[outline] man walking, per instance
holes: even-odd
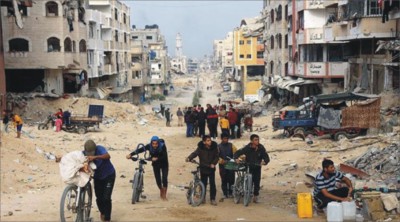
[[[250,137],[250,143],[241,149],[237,150],[234,154],[234,158],[238,164],[240,162],[239,157],[245,154],[246,158],[246,163],[250,165],[250,172],[252,176],[254,188],[254,193],[253,202],[258,204],[258,199],[260,187],[261,171],[261,164],[266,165],[270,162],[270,158],[266,151],[265,147],[259,143],[259,136],[253,133]],[[264,161],[262,164],[262,160]]]
[[[225,164],[232,159],[233,159],[235,153],[237,149],[233,144],[229,142],[229,134],[223,133],[221,135],[221,142],[218,146],[219,156],[219,171],[221,179],[221,186],[223,193],[224,197],[222,198],[227,198],[232,196],[232,186],[234,185],[235,179],[235,173],[234,171],[225,169]]]
[[[184,115],[180,108],[179,107],[176,114],[178,118],[178,127],[183,126],[183,121]]]
[[[216,165],[218,162],[219,157],[218,150],[218,146],[216,142],[212,141],[210,135],[205,135],[202,139],[197,145],[197,149],[186,158],[186,163],[191,161],[198,156],[200,163],[200,172],[201,180],[205,186],[205,190],[207,190],[207,181],[210,185],[210,195],[211,205],[217,205],[216,200],[215,202],[216,195],[215,172]],[[204,201],[205,204],[205,198]]]

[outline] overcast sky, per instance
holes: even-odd
[[[167,41],[168,51],[172,57],[175,53],[175,40],[177,32],[181,33],[183,41],[183,54],[191,58],[201,58],[205,55],[211,55],[213,48],[213,40],[218,39],[224,39],[227,33],[240,25],[241,19],[260,15],[262,8],[262,0],[250,0],[242,1],[234,0],[216,1],[187,0],[175,1],[171,1],[129,0],[124,2],[130,7],[131,13],[131,25],[136,25],[137,28],[144,28],[145,25],[157,24]]]

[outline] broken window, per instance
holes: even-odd
[[[271,16],[271,24],[274,23],[274,9],[271,9],[270,18]]]
[[[239,40],[239,45],[244,45],[244,40]]]
[[[328,61],[331,62],[346,61],[344,60],[343,51],[343,46],[341,43],[340,45],[334,44],[329,44],[328,47]]]
[[[265,71],[265,67],[263,66],[248,66],[247,69],[247,76],[250,77],[254,77],[258,76],[260,77],[264,75]]]
[[[286,34],[285,37],[285,48],[288,48],[288,34]]]
[[[114,15],[116,21],[118,21],[118,10],[116,7],[114,13],[115,17]]]
[[[323,45],[321,44],[310,44],[308,45],[304,45],[301,47],[299,47],[303,49],[301,53],[303,54],[303,62],[322,62],[323,60]]]
[[[47,39],[48,52],[59,52],[61,47],[60,46],[60,41],[59,39],[55,37],[50,37],[52,38]]]
[[[111,61],[112,56],[112,52],[108,51],[103,53],[105,54],[104,60],[104,64],[106,65],[110,65],[112,64]]]
[[[132,36],[132,39],[138,39],[138,36]]]
[[[271,49],[274,49],[274,37],[272,34],[270,40],[271,41],[270,45]]]
[[[88,60],[87,58],[88,62],[88,65],[93,65],[94,63],[94,50],[88,50],[87,52]]]
[[[273,77],[274,73],[274,63],[272,60],[270,63],[270,73]]]
[[[379,6],[378,4],[378,0],[368,0],[367,4],[366,7],[367,5],[367,10],[366,15],[372,15],[370,16],[377,15],[382,15],[382,10]],[[383,2],[382,4],[384,4]]]
[[[257,57],[258,59],[262,59],[263,57],[264,52],[262,51],[258,51],[257,53]]]
[[[76,52],[76,41],[72,41],[72,52]]]
[[[263,44],[263,38],[264,37],[260,36],[258,37],[257,38],[257,43],[259,44]]]
[[[247,54],[246,57],[247,59],[251,59],[252,57],[252,55],[251,54]]]
[[[141,73],[141,71],[132,71],[132,79],[141,79],[142,78]]]
[[[279,47],[280,50],[282,47],[282,35],[280,34],[278,34],[276,35],[277,47]]]
[[[127,33],[124,33],[124,43],[127,43]]]
[[[46,10],[46,16],[58,16],[58,5],[57,3],[53,1],[50,1],[45,4]]]
[[[83,38],[79,43],[79,52],[84,53],[86,53],[86,49],[87,51],[86,46],[86,42]]]
[[[304,11],[300,11],[299,13],[298,11],[297,30],[296,29],[297,33],[300,29],[303,30],[304,30]]]
[[[123,21],[125,25],[126,23],[126,15],[127,14],[123,13]]]
[[[131,62],[136,63],[140,63],[142,60],[141,56],[137,55],[136,56],[132,56],[131,58]]]
[[[9,51],[12,52],[28,52],[29,50],[29,41],[21,38],[16,38],[9,40]]]
[[[154,38],[151,36],[146,36],[147,41],[148,40],[152,40]]]
[[[96,24],[93,22],[89,22],[89,37],[90,39],[94,39],[95,34]]]
[[[239,56],[241,59],[245,57],[243,56],[245,55],[241,54]]]
[[[119,31],[115,30],[115,41],[118,42],[118,32]]]
[[[64,52],[72,52],[72,42],[70,38],[68,36],[64,41]]]
[[[288,21],[288,5],[285,5],[285,20]]]
[[[277,12],[276,21],[280,21],[282,18],[282,7],[280,4],[277,9]]]

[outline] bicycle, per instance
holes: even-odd
[[[185,190],[186,188],[188,190],[186,194],[188,204],[193,206],[194,207],[198,206],[204,201],[205,195],[205,187],[200,178],[200,165],[197,161],[193,160],[190,162],[197,164],[197,169],[191,172],[193,176],[192,180],[189,184],[189,186],[185,186]]]
[[[252,194],[253,188],[252,174],[250,172],[249,164],[242,162],[239,165],[235,162],[230,161],[229,163],[228,161],[225,167],[226,169],[235,170],[237,175],[233,187],[233,191],[234,203],[238,204],[239,203],[241,198],[243,197],[243,202],[244,206],[248,206],[250,202]]]
[[[134,204],[137,202],[139,202],[140,198],[144,199],[147,197],[142,194],[144,190],[144,184],[143,179],[145,171],[144,170],[144,165],[148,164],[146,163],[147,158],[147,152],[145,149],[144,154],[144,158],[139,158],[139,154],[137,153],[136,152],[136,157],[132,157],[130,158],[134,161],[139,161],[138,167],[136,169],[135,167],[135,172],[133,178],[133,180],[131,180],[132,184],[132,190],[133,190],[132,194],[131,203]],[[144,144],[138,144],[136,151],[141,148],[145,146]]]
[[[64,190],[61,198],[60,207],[60,216],[61,222],[71,221],[80,222],[91,222],[93,218],[90,218],[90,214],[92,205],[92,188],[91,184],[89,179],[89,181],[84,187],[80,187],[75,185],[68,185]]]

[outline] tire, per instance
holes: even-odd
[[[347,133],[346,133],[342,131],[338,132],[334,135],[334,137],[335,141],[339,141],[345,138],[347,139],[348,137]]]
[[[200,181],[195,181],[191,191],[190,196],[191,205],[194,207],[199,206],[203,201],[205,197],[205,188],[204,184]]]
[[[242,195],[243,187],[243,178],[239,177],[235,180],[235,181],[233,189],[233,195],[234,203],[238,204],[240,201]]]
[[[244,189],[244,199],[243,197],[244,206],[248,206],[250,202],[251,198],[252,186],[252,176],[251,174],[247,174],[244,176],[248,179],[246,179],[246,183],[243,185],[245,186]]]
[[[293,130],[293,134],[299,134],[300,133],[304,135],[305,136],[306,135],[306,131],[305,130],[303,127],[297,127]]]
[[[90,216],[92,204],[92,187],[90,183],[88,183],[85,188],[85,192],[82,194],[84,195],[83,198],[84,202],[83,209],[83,221],[86,222],[90,222],[91,220]]]
[[[193,182],[191,181],[188,187],[188,189],[186,193],[187,202],[190,206],[192,204],[191,200],[191,196],[193,184]]]
[[[137,189],[137,194],[136,199],[137,197],[136,202],[139,202],[141,195],[141,194],[143,190],[143,174],[140,174],[139,181],[139,185]]]
[[[138,191],[139,181],[139,172],[136,172],[134,175],[134,177],[132,183],[132,196],[131,203],[134,204],[137,202],[138,194],[137,189]]]
[[[60,220],[61,222],[72,221],[77,221],[77,208],[76,204],[77,196],[77,187],[74,185],[68,185],[64,190],[61,198],[60,205]]]
[[[79,126],[77,130],[78,134],[85,134],[87,132],[87,128],[82,126],[80,128]]]

